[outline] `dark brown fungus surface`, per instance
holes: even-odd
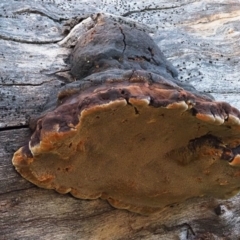
[[[163,55],[151,38],[144,32],[116,22],[99,14],[95,19],[97,24],[80,38],[71,56],[72,66],[72,73],[78,80],[68,85],[59,93],[57,107],[40,117],[28,145],[22,147],[14,154],[13,163],[17,171],[25,178],[40,187],[56,190],[61,193],[70,193],[77,198],[86,199],[105,198],[115,207],[145,214],[154,212],[174,203],[195,197],[208,196],[219,198],[228,198],[240,191],[240,128],[239,111],[226,103],[214,101],[211,97],[200,94],[191,86],[181,84],[178,80],[176,71]]]

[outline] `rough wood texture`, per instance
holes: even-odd
[[[240,2],[235,0],[212,1],[208,0],[194,1],[189,0],[181,1],[168,1],[160,0],[139,2],[135,1],[92,1],[34,1],[27,0],[19,2],[11,0],[3,0],[0,4],[0,69],[1,73],[0,84],[0,191],[0,239],[239,239],[240,233],[239,223],[240,195],[226,201],[222,201],[214,199],[194,199],[167,208],[162,212],[148,217],[135,214],[126,211],[114,209],[105,202],[100,200],[88,201],[79,200],[66,195],[61,195],[52,191],[40,189],[27,182],[16,173],[11,163],[12,154],[29,138],[28,122],[29,116],[40,115],[49,95],[55,94],[60,87],[73,80],[68,73],[69,69],[68,56],[72,49],[68,47],[67,37],[74,45],[74,36],[73,32],[66,36],[68,30],[74,26],[65,27],[65,34],[61,33],[65,24],[73,17],[78,16],[76,23],[82,18],[84,19],[91,13],[102,11],[130,18],[140,23],[147,24],[146,28],[167,57],[178,70],[182,81],[190,82],[200,91],[213,94],[216,99],[228,101],[234,106],[240,108],[238,93],[240,68],[239,55],[239,42]]]

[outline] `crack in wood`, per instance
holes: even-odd
[[[46,75],[51,76],[52,75],[64,73],[69,73],[70,75],[71,68],[69,68],[67,69],[58,70],[56,71],[47,73]]]
[[[7,194],[11,194],[17,192],[19,192],[31,189],[36,188],[38,188],[36,186],[32,185],[32,186],[24,188],[12,190],[10,191],[0,193],[0,197],[1,195],[5,196]]]
[[[35,87],[45,85],[43,84],[48,84],[55,81],[59,81],[65,84],[65,82],[61,80],[57,79],[53,79],[48,81],[42,81],[44,82],[34,84],[32,83],[0,83],[0,86],[8,87],[15,86],[31,86]],[[60,71],[56,71],[56,73],[61,73],[62,72],[68,72],[66,71],[62,71],[58,70]],[[54,73],[50,73],[46,75],[51,75],[56,74]]]
[[[20,129],[24,129],[29,128],[29,125],[27,124],[22,124],[22,125],[8,126],[4,127],[0,127],[0,132],[5,131],[13,130]]]
[[[122,17],[126,17],[131,15],[135,13],[139,13],[151,11],[165,10],[178,8],[184,6],[188,4],[183,4],[181,5],[174,6],[164,7],[156,7],[150,8],[152,7],[144,8],[139,10],[135,10],[129,11],[121,15]]]
[[[124,46],[123,49],[122,54],[123,56],[126,49],[127,44],[126,43],[126,37],[124,33],[122,28],[121,27],[120,25],[119,27],[120,31],[123,37],[123,42]]]
[[[66,18],[58,18],[58,19],[51,16],[39,10],[26,8],[27,9],[23,9],[13,12],[13,14],[24,14],[26,13],[31,14],[31,13],[40,15],[48,18],[56,22],[59,22],[60,23],[65,20],[69,20]]]
[[[19,39],[12,37],[11,37],[0,35],[0,39],[8,41],[11,41],[20,43],[33,44],[55,44],[63,40],[64,38],[59,39],[55,40],[38,41],[34,40],[29,40]]]

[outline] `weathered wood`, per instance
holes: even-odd
[[[37,188],[20,177],[15,171],[11,163],[12,154],[24,143],[30,134],[27,128],[29,116],[40,114],[49,95],[56,94],[57,90],[67,82],[72,81],[68,73],[69,69],[68,56],[72,49],[58,43],[64,42],[63,25],[72,17],[79,16],[84,18],[90,13],[103,11],[117,15],[122,15],[148,25],[152,36],[167,57],[179,71],[179,78],[194,85],[199,91],[211,93],[218,100],[225,100],[240,108],[238,92],[240,67],[239,58],[239,39],[240,6],[239,1],[217,1],[203,0],[195,2],[189,0],[183,1],[131,1],[80,1],[32,1],[28,0],[19,2],[2,0],[0,4],[0,70],[1,74],[0,83],[0,227],[0,239],[155,239],[239,239],[240,233],[239,223],[240,195],[226,201],[211,199],[194,199],[167,208],[162,212],[148,217],[114,209],[102,200],[87,201],[75,199],[67,195],[61,195],[51,191]]]

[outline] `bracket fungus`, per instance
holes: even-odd
[[[224,102],[217,102],[210,96],[200,93],[193,87],[178,80],[176,70],[165,58],[158,47],[147,33],[136,28],[118,22],[99,13],[94,19],[95,25],[79,38],[71,56],[71,73],[78,81],[67,84],[59,94],[56,106],[39,117],[28,144],[22,147],[14,154],[13,163],[16,169],[23,177],[40,187],[54,189],[60,193],[70,193],[77,198],[86,199],[104,198],[114,207],[144,214],[155,212],[167,206],[193,197],[210,196],[217,198],[229,198],[240,190],[240,120],[240,111]]]

